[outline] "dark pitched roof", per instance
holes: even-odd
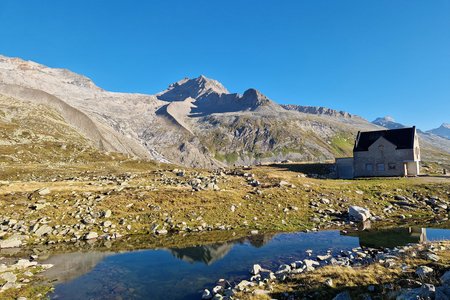
[[[367,151],[370,146],[377,140],[381,137],[383,137],[390,142],[395,145],[396,145],[397,149],[411,149],[414,147],[415,129],[415,125],[414,127],[397,129],[385,130],[374,131],[364,132],[358,132],[353,151]]]

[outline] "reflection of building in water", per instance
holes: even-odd
[[[371,230],[357,232],[350,234],[353,235],[358,236],[360,246],[378,248],[392,248],[398,246],[402,246],[406,245],[410,243],[421,243],[427,241],[426,228],[418,228],[410,227],[408,228],[396,228],[392,229],[371,231]]]
[[[223,244],[215,244],[211,245],[197,246],[182,248],[173,248],[169,249],[172,255],[184,261],[191,263],[197,262],[201,262],[209,265],[219,260],[225,256],[233,247],[233,243],[225,243]]]
[[[64,282],[69,281],[91,271],[94,267],[106,257],[114,253],[106,252],[76,252],[72,253],[59,254],[52,256],[43,263],[53,264],[54,266],[43,273],[45,277],[52,281],[55,280],[59,282]]]
[[[427,242],[427,239],[426,228],[422,228],[410,227],[409,228],[410,235],[415,237],[419,237],[419,242],[422,243]]]

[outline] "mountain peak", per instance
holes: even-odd
[[[245,91],[242,98],[253,106],[258,106],[263,105],[271,101],[268,98],[263,94],[257,90],[252,88]]]
[[[212,94],[229,94],[228,90],[219,82],[216,80],[208,78],[201,74],[198,78],[185,78],[170,85],[166,90],[162,92],[157,94],[158,99],[168,101],[182,101],[190,97],[194,99],[198,100]]]
[[[384,116],[386,117],[380,117],[375,119],[372,123],[389,129],[397,129],[406,127],[406,126],[400,123],[396,122],[395,121],[393,117],[389,116]]]
[[[383,122],[381,121],[388,122],[395,122],[395,119],[391,116],[385,116],[383,117],[379,117],[374,120],[373,123],[376,122]]]
[[[428,132],[445,138],[450,139],[450,123],[444,123],[439,127],[428,131]]]

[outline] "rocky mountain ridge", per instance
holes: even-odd
[[[171,85],[166,90],[154,95],[118,93],[106,91],[96,86],[90,79],[63,69],[54,69],[19,59],[0,56],[0,94],[24,101],[48,106],[60,113],[68,123],[100,149],[124,153],[130,155],[195,167],[207,168],[238,164],[251,164],[284,160],[303,161],[322,161],[351,154],[355,134],[359,130],[373,130],[379,128],[363,119],[346,113],[324,108],[312,108],[297,106],[281,106],[255,89],[249,89],[242,94],[231,93],[219,82],[202,76],[191,79],[186,78]],[[434,149],[432,144],[425,142],[425,146]]]

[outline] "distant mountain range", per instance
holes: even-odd
[[[395,129],[407,127],[409,127],[405,125],[397,122],[390,116],[386,116],[384,117],[380,117],[371,122],[371,123],[390,129]],[[445,138],[450,139],[450,124],[446,123],[444,123],[438,128],[426,131],[426,133],[428,133],[436,135]],[[420,132],[424,133],[423,131],[419,130]]]
[[[13,100],[35,105],[33,109],[37,109],[41,106],[57,111],[68,125],[75,129],[94,146],[105,151],[114,151],[140,157],[189,166],[207,168],[238,164],[250,164],[285,160],[302,161],[321,161],[351,155],[355,135],[358,130],[378,130],[380,125],[389,129],[394,121],[371,123],[364,119],[346,112],[338,111],[329,108],[279,104],[254,89],[248,89],[243,94],[231,93],[218,81],[202,76],[195,78],[186,78],[172,84],[165,90],[155,95],[116,93],[106,91],[98,87],[88,78],[63,69],[53,69],[33,62],[0,56],[0,94]],[[450,153],[450,140],[427,132],[421,142],[425,159],[438,159]],[[43,128],[33,128],[37,132]]]

